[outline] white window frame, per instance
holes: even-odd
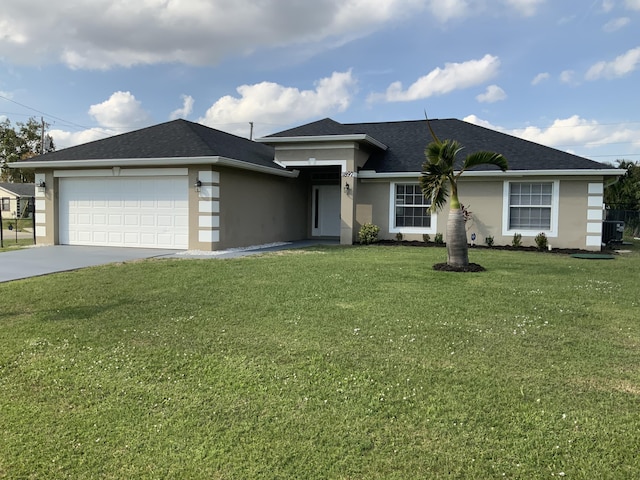
[[[0,207],[2,210],[3,211],[10,211],[11,209],[11,198],[9,197],[2,197],[0,200]],[[6,206],[8,208],[3,208]]]
[[[435,234],[437,231],[437,214],[434,212],[431,213],[431,227],[396,227],[395,215],[396,209],[395,199],[396,195],[396,185],[419,185],[418,182],[406,181],[390,182],[389,199],[389,232],[392,233],[415,234]],[[429,208],[429,205],[425,205],[425,208]]]
[[[503,217],[502,236],[511,236],[516,233],[520,234],[524,237],[534,237],[542,232],[548,237],[554,238],[558,236],[558,229],[560,184],[560,180],[531,180],[527,181],[520,180],[516,181],[505,181],[503,184]],[[550,229],[532,229],[510,228],[509,224],[510,214],[510,188],[511,184],[519,184],[517,183],[536,184],[543,183],[552,184],[552,195]]]

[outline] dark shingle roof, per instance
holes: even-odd
[[[362,170],[374,170],[378,172],[419,172],[425,159],[424,150],[431,139],[426,120],[372,123],[341,124],[330,119],[325,119],[275,134],[270,137],[320,136],[366,134],[388,146],[387,151],[377,150],[372,153]],[[477,151],[487,150],[501,153],[507,158],[510,170],[586,170],[614,168],[591,160],[552,148],[456,119],[430,120],[432,128],[440,140],[455,139],[465,147],[461,153],[460,158]],[[491,166],[481,166],[474,170],[489,170],[498,168]]]
[[[46,161],[109,159],[134,159],[157,158],[197,157],[219,156],[278,169],[278,165],[273,162],[274,154],[272,147],[185,120],[179,119],[130,132],[49,153],[29,160]]]
[[[19,197],[34,196],[35,192],[35,183],[0,183],[0,188],[13,193],[14,194]]]

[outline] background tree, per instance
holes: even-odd
[[[617,182],[607,187],[604,193],[604,200],[608,207],[613,209],[630,210],[640,210],[640,165],[628,160],[618,160],[618,168],[627,170],[625,174],[619,178]]]
[[[618,168],[626,170],[626,173],[618,179],[618,181],[606,187],[604,193],[604,200],[607,207],[607,220],[617,220],[625,222],[625,227],[626,235],[634,237],[640,236],[640,164],[627,160],[617,160]]]
[[[456,172],[456,157],[463,148],[456,140],[439,141],[427,119],[428,125],[433,141],[429,143],[425,151],[426,161],[423,165],[420,180],[421,189],[426,199],[430,199],[432,213],[442,209],[450,196],[450,210],[446,230],[447,264],[453,268],[462,270],[469,266],[468,251],[464,213],[458,197],[458,180],[465,171],[480,165],[495,165],[503,171],[508,169],[508,162],[501,154],[484,151],[473,153],[466,157]]]
[[[0,180],[17,183],[34,182],[34,174],[33,170],[21,169],[19,170],[6,167],[7,164],[20,160],[30,158],[43,153],[42,145],[43,123],[38,121],[32,117],[25,123],[21,122],[17,122],[14,128],[9,119],[0,122],[0,166]],[[52,151],[55,149],[51,136],[45,133],[45,152]],[[49,125],[44,122],[44,132],[48,129]]]

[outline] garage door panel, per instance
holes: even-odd
[[[118,178],[100,177],[61,178],[59,183],[60,197],[60,233],[59,237],[60,243],[91,245],[103,245],[154,248],[188,248],[188,182],[186,177],[148,177],[140,178],[122,177]]]
[[[186,215],[182,215],[180,216],[176,216],[175,219],[175,224],[173,224],[177,227],[180,227],[181,231],[183,229],[188,229],[188,216]]]
[[[106,231],[96,231],[98,232],[93,232],[92,239],[95,242],[99,242],[97,243],[103,242],[107,242],[108,240],[108,236]]]
[[[140,219],[138,215],[137,215],[128,214],[124,216],[124,225],[127,226],[139,226],[141,222],[140,223]]]

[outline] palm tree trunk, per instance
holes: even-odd
[[[447,236],[446,240],[448,257],[447,261],[448,265],[459,267],[465,267],[469,265],[468,248],[465,225],[464,216],[461,208],[451,208],[449,213],[446,231]]]

